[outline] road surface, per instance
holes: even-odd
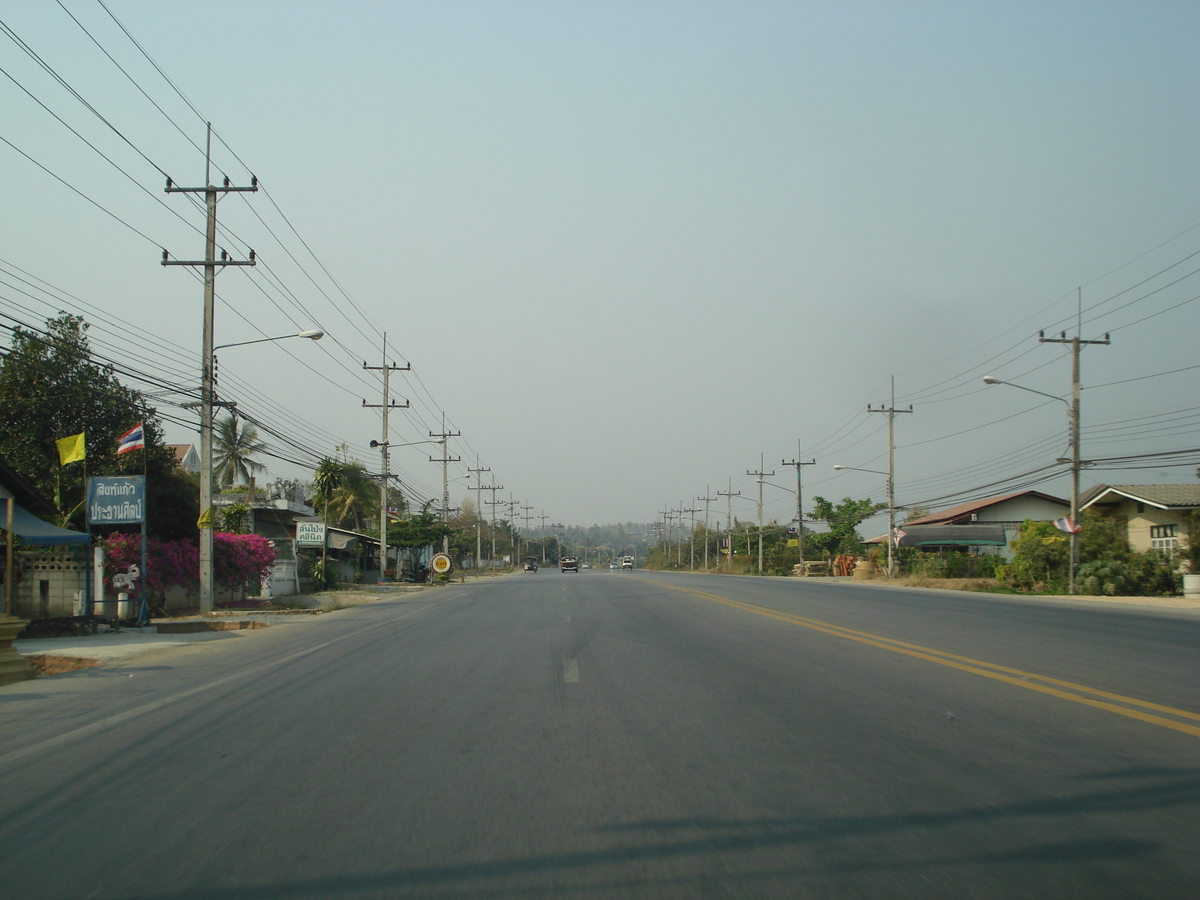
[[[1200,897],[1200,617],[778,579],[591,570],[572,575],[546,570],[457,585],[139,660],[0,688],[0,892],[9,897],[169,900],[570,897],[721,898]]]

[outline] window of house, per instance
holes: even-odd
[[[1170,557],[1174,556],[1178,548],[1177,524],[1151,525],[1151,549],[1165,553]]]

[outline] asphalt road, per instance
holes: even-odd
[[[134,661],[0,688],[0,893],[10,897],[246,900],[252,898],[733,897],[760,898],[1176,898],[1200,894],[1200,617],[770,579],[544,569],[465,586],[455,586]]]

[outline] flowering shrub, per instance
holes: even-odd
[[[214,533],[214,580],[222,586],[236,587],[249,582],[258,583],[269,574],[277,555],[267,538],[256,534],[238,534]]]
[[[213,566],[215,583],[225,587],[238,587],[248,582],[256,583],[269,573],[277,553],[267,539],[259,535],[240,535],[216,533],[214,537]],[[146,585],[151,593],[161,594],[173,586],[181,586],[191,593],[199,588],[199,549],[197,544],[186,540],[164,541],[150,538],[147,545]],[[106,571],[105,586],[112,590],[112,574],[126,571],[130,565],[141,566],[141,536],[137,534],[114,534],[105,539]],[[140,583],[134,591],[140,591]]]

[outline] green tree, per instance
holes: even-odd
[[[438,513],[432,511],[433,499],[424,504],[419,512],[408,516],[399,522],[390,524],[388,530],[388,542],[390,546],[413,551],[441,542],[442,538],[453,533],[454,529],[441,521]]]
[[[888,507],[884,503],[874,503],[869,499],[857,500],[847,497],[835,506],[830,501],[818,496],[813,499],[813,509],[807,515],[808,519],[827,523],[829,531],[806,534],[805,542],[806,548],[812,546],[830,557],[840,554],[860,554],[863,547],[862,541],[856,530],[860,523]]]
[[[235,502],[223,508],[220,512],[221,530],[231,534],[245,534],[248,530],[252,508],[244,502]]]
[[[317,506],[328,528],[329,522],[328,512],[332,496],[340,485],[343,471],[343,463],[332,457],[323,457],[314,470],[313,485],[317,495]],[[331,582],[327,564],[328,532],[323,543],[318,578],[326,588]]]
[[[379,487],[371,478],[364,464],[357,461],[342,461],[339,479],[329,498],[328,509],[328,519],[339,527],[351,528],[356,531],[361,531],[366,517],[377,512],[379,504]]]
[[[87,336],[88,324],[80,317],[63,313],[47,321],[45,332],[13,328],[10,350],[0,358],[0,414],[5,426],[0,435],[0,455],[46,498],[59,498],[60,524],[81,530],[85,525],[82,505],[85,468],[87,475],[143,474],[147,475],[148,531],[154,538],[173,539],[195,536],[198,513],[198,486],[179,468],[173,451],[162,443],[162,429],[154,410],[141,393],[120,383],[112,365],[95,361]],[[56,440],[84,432],[87,461],[60,467]],[[146,449],[116,456],[117,439],[140,421],[143,426]]]
[[[249,484],[253,476],[265,470],[266,466],[253,459],[256,455],[267,449],[267,444],[261,441],[256,428],[249,423],[239,426],[238,419],[232,415],[227,415],[217,421],[213,436],[214,452],[214,478],[217,485],[223,489],[238,484]]]
[[[1020,590],[1058,590],[1065,587],[1069,576],[1070,552],[1069,536],[1056,528],[1052,523],[1027,520],[1022,524],[1018,537],[1011,544],[1014,553],[1012,561],[997,572],[1000,579]]]
[[[324,517],[328,518],[326,510],[331,501],[333,495],[340,485],[344,465],[334,457],[323,457],[314,470],[312,485],[316,495],[314,506]]]

